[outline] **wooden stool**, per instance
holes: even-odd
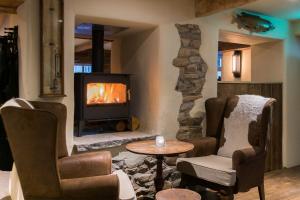
[[[201,198],[199,194],[193,191],[186,189],[177,189],[173,188],[173,189],[162,190],[156,194],[156,200],[201,200]]]

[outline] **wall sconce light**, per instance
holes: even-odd
[[[242,61],[242,51],[238,50],[235,50],[233,55],[232,58],[232,72],[234,76],[234,77],[239,78],[241,77]]]

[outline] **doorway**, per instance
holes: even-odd
[[[219,97],[225,97],[234,95],[251,94],[275,98],[277,101],[274,106],[272,120],[273,118],[272,126],[270,130],[270,140],[266,164],[266,171],[276,170],[282,168],[282,118],[283,112],[282,108],[283,102],[283,89],[282,85],[283,79],[284,55],[283,48],[283,41],[281,40],[241,34],[227,31],[220,31],[219,36],[218,59],[217,73],[218,83],[217,91]]]

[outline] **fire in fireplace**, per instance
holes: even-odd
[[[125,84],[119,83],[88,83],[87,86],[87,105],[91,105],[112,104],[119,104],[126,103],[127,101],[127,97],[126,92],[127,94],[127,88]]]
[[[77,130],[75,133],[76,136],[80,136],[83,134],[82,131],[87,123],[87,122],[91,122],[118,121],[130,121],[131,116],[130,111],[130,76],[126,74],[116,74],[94,73],[89,74],[75,74],[75,117],[75,121],[77,125]]]

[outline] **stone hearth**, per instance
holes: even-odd
[[[180,126],[177,136],[178,139],[188,139],[196,137],[201,137],[202,131],[202,122],[204,118],[204,113],[199,113],[198,116],[191,116],[189,112],[193,109],[196,100],[202,98],[202,90],[205,82],[205,78],[208,67],[207,65],[200,55],[199,50],[201,43],[201,32],[198,25],[190,24],[183,24],[185,25],[176,24],[180,37],[181,42],[181,46],[177,57],[173,61],[173,65],[179,68],[179,76],[175,90],[182,93],[183,101],[180,107],[178,118]]]
[[[80,137],[75,137],[74,140],[74,150],[79,153],[98,150],[110,148],[117,147],[121,146],[130,142],[145,140],[155,139],[156,134],[151,134],[143,132],[135,131],[131,132],[121,132],[107,133],[91,135],[87,135]]]

